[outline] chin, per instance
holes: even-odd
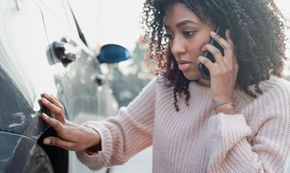
[[[198,71],[199,72],[189,73],[183,73],[185,77],[187,80],[191,80],[191,81],[200,79],[202,76],[200,72]]]

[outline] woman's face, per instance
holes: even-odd
[[[166,34],[170,41],[170,48],[178,64],[178,68],[182,71],[185,77],[189,80],[196,80],[200,78],[201,74],[198,69],[198,65],[197,60],[199,56],[203,55],[202,47],[207,44],[210,40],[210,31],[214,30],[212,25],[201,22],[197,15],[194,13],[182,3],[175,3],[168,12],[165,21],[167,34]]]

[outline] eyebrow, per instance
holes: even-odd
[[[185,20],[183,21],[182,21],[176,24],[176,27],[180,27],[187,24],[199,24],[195,22],[190,20]]]
[[[187,19],[188,20],[184,20],[176,24],[176,28],[177,26],[178,28],[183,26],[187,24],[194,24],[198,25],[200,24],[191,20]],[[169,26],[165,25],[165,28],[168,29],[169,29]]]

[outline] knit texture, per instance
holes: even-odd
[[[201,173],[205,172],[218,173],[261,173],[266,172],[275,173],[286,172],[290,145],[290,86],[287,80],[272,76],[269,80],[261,82],[260,86],[264,93],[256,98],[252,98],[239,89],[234,91],[234,100],[238,114],[230,115],[215,113],[212,101],[210,88],[191,82],[189,88],[191,95],[188,106],[181,97],[178,102],[181,111],[176,112],[173,103],[173,88],[164,86],[165,79],[159,76],[153,79],[129,105],[120,109],[118,115],[99,122],[91,121],[83,124],[94,129],[100,133],[102,150],[93,155],[89,155],[82,151],[76,153],[79,160],[92,169],[97,169],[122,164],[144,148],[153,145],[153,173]]]

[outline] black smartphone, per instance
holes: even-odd
[[[198,68],[202,75],[206,78],[210,78],[210,74],[208,68],[207,70],[206,66],[200,63],[199,65],[198,63]],[[220,50],[223,56],[224,56],[224,51],[223,47],[219,44],[212,38],[211,39],[209,43],[210,44],[214,46]],[[222,37],[225,38],[225,29],[221,27],[218,26],[215,30],[216,33]],[[213,54],[212,54],[208,51],[207,51],[202,55],[207,58],[213,62],[215,62],[215,58],[214,58]]]

